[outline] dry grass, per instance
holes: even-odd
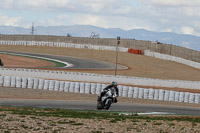
[[[169,61],[159,60],[161,59],[156,59],[151,57],[147,57],[142,55],[136,55],[127,53],[119,52],[119,54],[118,63],[126,66],[130,68],[127,70],[121,70],[116,73],[119,75],[131,76],[142,77],[152,78],[165,79],[188,80],[195,81],[200,81],[200,70],[181,64]],[[1,45],[0,48],[1,51],[10,51],[27,52],[36,53],[49,54],[60,55],[76,57],[81,58],[86,58],[100,60],[106,61],[110,62],[115,63],[115,58],[116,52],[110,51],[102,51],[83,49],[66,48],[50,47],[27,46],[7,46]],[[90,70],[69,70],[71,71],[88,72],[92,73],[107,74],[114,74],[114,70],[94,70],[96,71]]]
[[[58,133],[56,132],[63,133],[69,133],[67,132],[74,133],[72,132],[79,133],[85,132],[90,133],[99,133],[103,132],[108,133],[142,132],[146,133],[147,132],[151,133],[160,132],[160,133],[171,132],[175,133],[180,132],[196,132],[194,133],[200,132],[200,127],[199,129],[200,124],[199,117],[172,116],[139,116],[135,115],[129,116],[124,116],[107,112],[101,113],[103,112],[79,111],[64,110],[54,109],[43,109],[27,108],[5,107],[0,107],[0,124],[1,122],[0,128],[0,132],[39,132]]]
[[[0,132],[26,132],[57,133],[84,133],[82,132],[89,133],[131,133],[135,132],[150,133],[154,133],[158,132],[159,133],[171,132],[175,133],[180,132],[186,133],[187,132],[200,132],[199,128],[200,124],[198,123],[194,123],[186,121],[179,121],[147,120],[149,119],[139,120],[123,120],[115,122],[112,122],[112,119],[90,119],[68,118],[53,117],[37,116],[27,116],[19,115],[7,114],[7,112],[0,112],[0,116],[1,120]]]

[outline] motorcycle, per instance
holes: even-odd
[[[99,110],[103,109],[108,110],[111,106],[112,102],[113,104],[114,102],[115,101],[117,96],[116,93],[115,89],[111,88],[107,90],[104,96],[102,96],[101,100],[99,95],[97,101],[97,109]]]

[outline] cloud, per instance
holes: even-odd
[[[157,6],[200,6],[200,1],[198,0],[191,0],[193,1],[185,0],[136,0],[142,2],[146,4],[149,4]]]
[[[44,25],[46,24],[47,26],[51,26],[68,25],[76,24],[79,25],[94,25],[103,27],[107,27],[106,21],[105,21],[103,16],[96,15],[90,14],[78,14],[74,15],[68,14],[69,15],[63,14],[61,15],[59,15],[54,18],[51,18],[47,20],[45,19],[39,21],[37,22],[41,24],[39,25]],[[46,23],[48,20],[48,24]]]
[[[198,0],[189,1],[187,0],[175,0],[177,1],[171,0],[167,0],[163,1],[159,0],[136,0],[138,5],[136,9],[135,7],[135,14],[136,14],[143,17],[138,17],[142,22],[146,21],[150,27],[151,26],[152,26],[151,30],[157,31],[176,32],[174,33],[185,34],[200,35],[200,27],[198,23],[200,20],[200,16],[199,12],[200,6],[200,1]]]
[[[184,34],[193,34],[194,30],[192,27],[184,26],[185,27],[181,27],[183,28],[181,29]]]
[[[1,0],[0,10],[9,11],[11,11],[14,15],[15,11],[19,12],[18,16],[22,16],[21,20],[26,21],[22,23],[25,25],[30,24],[34,21],[37,25],[41,25],[45,26],[50,25],[68,25],[79,24],[99,26],[106,28],[122,28],[128,30],[135,28],[146,29],[154,31],[160,31],[173,32],[183,34],[187,34],[200,35],[200,24],[199,26],[200,16],[199,12],[200,6],[200,0],[194,0],[191,1],[187,0],[147,0],[84,0]],[[16,24],[20,17],[16,17],[17,15],[12,17],[14,20],[12,25]],[[31,19],[27,14],[23,16],[19,13],[25,14],[25,12],[29,12],[29,13],[34,15]],[[1,22],[2,25],[4,22]],[[10,23],[11,26],[11,20]]]
[[[119,13],[125,13],[130,11],[131,7],[127,2],[123,2],[119,0],[72,0],[27,0],[1,0],[1,3],[0,8],[4,9],[17,10],[24,10],[41,11],[43,12],[48,11],[52,11],[61,12],[59,11],[68,12],[66,11],[72,12],[76,12],[81,13],[85,12],[86,13],[90,12],[91,14],[94,13],[98,13],[103,14],[108,13],[106,14]]]
[[[11,26],[19,26],[20,22],[21,24],[22,17],[9,17],[2,14],[0,14],[0,25]]]

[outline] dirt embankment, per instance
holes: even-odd
[[[200,70],[187,66],[182,64],[169,61],[166,61],[145,56],[141,55],[137,55],[121,52],[119,52],[118,60],[118,64],[121,64],[126,66],[130,68],[127,70],[118,70],[116,74],[121,75],[130,76],[143,77],[161,79],[168,79],[183,80],[196,81],[200,81]],[[3,51],[14,51],[23,52],[38,53],[45,54],[60,55],[76,57],[81,58],[86,58],[100,60],[106,61],[110,62],[115,63],[116,56],[116,52],[112,51],[103,51],[84,49],[66,48],[52,47],[20,46],[13,46],[1,45],[0,48]],[[112,74],[112,75],[116,72],[113,70],[80,70],[69,70],[71,71],[88,72],[92,73],[107,74]]]
[[[29,58],[27,57],[17,56],[2,54],[0,54],[0,60],[1,58],[4,64],[4,67],[45,67],[49,66],[47,67],[51,67],[55,66],[55,64],[50,62],[38,59]]]

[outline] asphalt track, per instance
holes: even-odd
[[[93,101],[71,101],[57,100],[53,100],[33,99],[0,99],[0,105],[7,106],[18,106],[46,108],[56,108],[67,109],[86,110],[96,110],[96,101],[92,102]],[[135,112],[160,112],[165,113],[163,112],[170,113],[180,115],[199,115],[200,117],[200,108],[184,107],[173,106],[169,106],[145,104],[124,103],[123,103],[117,103],[112,105],[109,111]]]
[[[54,100],[50,100],[22,99],[0,99],[0,105],[11,106],[27,106],[45,108],[59,108],[68,109],[89,110],[95,110],[96,108],[96,102],[84,101],[68,101]],[[111,108],[109,109],[112,111],[135,112],[163,112],[172,113],[180,115],[200,115],[200,108],[183,107],[169,106],[158,105],[140,104],[116,103],[118,104],[113,104]],[[90,59],[83,59],[64,56],[46,55],[42,54],[24,53],[18,52],[0,51],[0,52],[4,52],[34,56],[43,57],[62,61],[71,63],[73,66],[66,69],[106,69],[110,70],[115,68],[115,64],[103,61],[99,61]],[[118,64],[118,69],[127,69],[127,67],[119,65]]]
[[[10,54],[14,53],[15,54],[22,54],[28,56],[34,56],[47,58],[57,60],[64,61],[62,62],[67,62],[73,65],[72,67],[63,68],[59,67],[59,69],[82,69],[99,70],[111,70],[115,69],[115,64],[113,63],[108,62],[104,61],[100,61],[92,59],[78,58],[71,57],[67,56],[62,56],[50,55],[42,54],[28,53],[16,52],[4,51],[0,51],[1,52],[6,52]],[[127,69],[127,67],[123,66],[118,64],[118,69]],[[52,67],[50,68],[54,68],[56,67]],[[55,68],[58,69],[58,67]],[[27,67],[22,67],[25,68]],[[31,68],[30,66],[29,68]],[[46,66],[45,68],[47,68]]]

